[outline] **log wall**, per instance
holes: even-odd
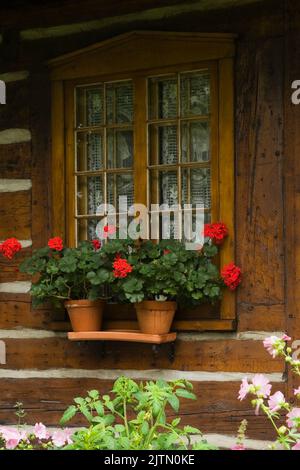
[[[249,421],[248,436],[259,438],[272,437],[272,430],[266,427],[262,418],[254,418],[249,403],[236,401],[239,383],[244,374],[265,373],[275,382],[275,388],[292,392],[293,380],[286,383],[284,366],[281,361],[273,361],[264,350],[261,340],[272,332],[288,331],[295,339],[300,331],[299,301],[296,286],[298,278],[298,192],[298,170],[300,106],[296,109],[290,102],[290,80],[300,79],[300,67],[294,52],[300,41],[295,1],[263,1],[241,7],[212,11],[173,10],[174,15],[152,14],[135,10],[132,2],[127,2],[134,13],[130,21],[120,14],[118,19],[81,32],[71,27],[43,31],[43,18],[48,18],[47,27],[56,24],[58,17],[43,7],[41,21],[36,15],[23,17],[4,13],[4,28],[0,52],[0,74],[9,74],[10,80],[7,84],[7,105],[0,107],[0,240],[12,235],[21,239],[25,249],[19,260],[34,248],[44,245],[51,233],[49,186],[51,145],[50,124],[50,84],[45,61],[58,55],[133,29],[238,33],[235,69],[236,227],[236,260],[243,270],[244,281],[237,295],[237,333],[182,333],[176,345],[174,362],[170,363],[166,354],[154,356],[150,346],[131,344],[108,343],[105,354],[98,343],[69,343],[64,332],[57,331],[57,320],[64,320],[63,314],[46,307],[33,312],[28,294],[31,280],[17,271],[17,263],[0,262],[0,338],[6,345],[6,364],[0,365],[0,424],[14,421],[13,406],[16,401],[22,401],[28,413],[27,422],[41,421],[54,425],[71,398],[95,387],[107,392],[116,376],[123,373],[143,378],[152,371],[152,376],[180,377],[184,374],[193,381],[199,399],[194,403],[184,402],[181,412],[185,422],[201,427],[202,431],[231,435],[235,433],[239,423],[245,416]],[[83,9],[97,18],[104,12],[92,0]],[[62,15],[62,22],[75,24],[81,21],[80,8],[70,16]],[[90,21],[87,12],[84,21]]]

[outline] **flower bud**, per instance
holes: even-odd
[[[287,431],[286,425],[285,427],[284,425],[282,426],[278,429],[278,431],[280,435],[284,435]]]

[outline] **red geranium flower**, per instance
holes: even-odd
[[[10,238],[6,240],[0,245],[0,251],[3,255],[5,257],[10,260],[13,259],[14,255],[22,249],[21,243],[15,238]]]
[[[132,267],[128,262],[126,259],[122,258],[119,256],[117,256],[114,261],[113,264],[113,274],[115,278],[123,278],[127,277],[128,274],[132,272]]]
[[[209,224],[205,224],[204,227],[204,236],[210,238],[214,243],[219,245],[223,242],[224,238],[228,236],[228,229],[226,225],[222,222],[216,222],[218,223]]]
[[[59,237],[55,237],[51,239],[49,239],[48,243],[48,247],[56,251],[62,251],[63,249],[63,242],[61,238]]]
[[[166,255],[171,253],[171,250],[167,249],[164,249],[163,254]]]
[[[92,240],[92,242],[93,246],[96,251],[100,249],[101,247],[101,242],[97,239],[96,239]]]
[[[238,267],[232,262],[222,268],[221,275],[225,285],[232,291],[236,289],[241,282],[241,269]]]

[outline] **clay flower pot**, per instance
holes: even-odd
[[[102,326],[103,310],[105,302],[101,300],[94,301],[86,300],[67,300],[64,304],[68,312],[70,319],[73,331],[76,332],[100,331]]]
[[[175,313],[177,306],[176,302],[170,301],[142,301],[142,302],[134,304],[136,310],[139,327],[142,333],[151,334],[165,334],[169,333],[171,326]]]

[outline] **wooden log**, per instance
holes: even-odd
[[[271,305],[257,305],[242,303],[238,305],[238,332],[247,331],[263,331],[278,332],[285,331],[286,329],[285,307],[283,304]]]
[[[1,222],[0,229],[0,240],[3,240],[9,237],[15,237],[24,240],[31,239],[31,191],[21,191],[13,193],[0,193],[0,218]]]
[[[61,312],[55,311],[54,309],[45,307],[33,310],[31,306],[31,297],[27,294],[8,294],[0,293],[0,329],[27,328],[48,329],[52,322],[62,317]]]
[[[24,142],[24,143],[0,145],[0,172],[1,178],[31,178],[31,142]]]
[[[168,355],[168,345],[162,346],[158,354],[153,352],[151,346],[147,344],[123,343],[107,342],[105,354],[99,342],[72,342],[63,337],[46,338],[40,339],[28,338],[8,339],[2,336],[6,346],[6,365],[2,366],[3,369],[25,369],[74,368],[93,370],[101,368],[108,369],[140,369],[163,368],[177,370],[200,371],[257,372],[283,372],[283,364],[281,360],[270,360],[269,356],[264,349],[261,341],[248,340],[222,339],[215,341],[208,340],[200,341],[176,340],[175,360],[171,364]]]
[[[32,252],[31,248],[24,248],[11,260],[6,259],[2,255],[0,258],[0,282],[8,282],[19,281],[30,280],[30,276],[26,274],[20,272],[19,267],[20,263],[25,259],[30,256]]]
[[[29,425],[41,421],[47,425],[57,425],[64,411],[72,402],[73,398],[78,396],[85,397],[88,390],[97,389],[102,394],[108,394],[112,388],[113,381],[79,378],[81,379],[2,379],[0,386],[0,422],[14,424],[16,420],[14,405],[16,401],[21,401],[27,414],[26,421]],[[182,419],[182,425],[187,424],[198,427],[205,433],[215,433],[235,435],[238,427],[242,419],[247,419],[249,423],[247,433],[248,437],[265,439],[274,437],[272,429],[262,415],[255,417],[249,399],[241,402],[237,400],[237,394],[240,386],[239,382],[204,382],[198,383],[193,381],[194,391],[197,397],[196,401],[182,399],[179,413]],[[70,422],[72,426],[85,424],[84,419],[76,418]],[[274,390],[285,391],[285,383],[274,386]],[[174,417],[174,412],[168,408],[168,417]]]

